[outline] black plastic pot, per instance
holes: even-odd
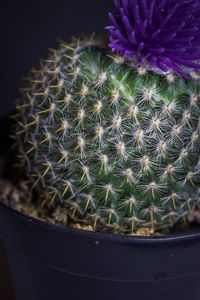
[[[15,300],[131,300],[200,300],[200,231],[186,234],[155,238],[115,236],[101,233],[81,231],[60,226],[48,224],[21,214],[1,204],[0,209],[0,238],[4,244],[11,275],[11,280],[14,290]]]
[[[130,299],[141,300],[151,299],[156,300],[199,300],[200,296],[200,232],[187,235],[158,238],[126,237],[118,237],[107,234],[81,231],[48,224],[22,215],[0,204],[0,235],[5,244],[16,300],[80,300],[126,300]]]

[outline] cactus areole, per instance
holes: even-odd
[[[17,106],[17,122],[16,139],[19,151],[18,164],[25,172],[38,193],[40,202],[51,210],[64,206],[69,217],[76,222],[92,226],[96,230],[110,230],[121,233],[134,233],[145,227],[152,234],[161,228],[173,226],[177,221],[186,222],[189,215],[193,214],[200,203],[200,141],[199,137],[200,123],[200,8],[200,2],[196,0],[174,1],[140,0],[118,0],[114,14],[110,14],[111,24],[108,28],[110,32],[110,45],[112,52],[102,47],[94,40],[74,40],[69,44],[62,42],[58,50],[52,50],[48,60],[43,61],[39,69],[33,69],[28,79],[29,83],[22,91],[22,97]]]

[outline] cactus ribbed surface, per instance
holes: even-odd
[[[122,232],[131,233],[142,227],[148,227],[153,232],[160,227],[173,225],[177,220],[184,219],[191,211],[199,198],[200,170],[200,146],[199,141],[200,119],[200,82],[197,73],[192,72],[189,80],[173,73],[159,74],[141,67],[137,68],[133,65],[127,65],[122,57],[110,54],[99,46],[85,41],[74,41],[70,44],[61,43],[59,50],[53,50],[48,60],[42,62],[40,70],[33,69],[29,79],[30,84],[22,90],[23,97],[17,108],[17,118],[18,122],[17,139],[20,150],[19,161],[21,166],[26,172],[40,196],[40,201],[51,209],[56,209],[59,205],[66,207],[70,218],[92,226],[96,229],[114,228]]]

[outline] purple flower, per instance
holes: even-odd
[[[115,0],[116,9],[115,13],[109,13],[109,17],[111,21],[111,25],[106,28],[110,31],[110,46],[113,52],[117,52],[128,58],[135,58],[139,64],[147,63],[166,72],[172,69],[186,77],[187,68],[196,70],[200,69],[200,65],[198,61],[200,58],[200,0]]]

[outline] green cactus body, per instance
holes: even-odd
[[[191,211],[199,198],[200,168],[199,122],[200,104],[200,82],[197,74],[191,73],[191,79],[184,79],[174,74],[159,74],[144,67],[137,68],[132,64],[128,65],[121,57],[112,55],[97,45],[93,46],[86,42],[77,41],[69,45],[62,43],[59,50],[53,50],[49,60],[43,62],[40,70],[33,70],[29,79],[30,85],[22,90],[23,99],[18,106],[18,120],[17,139],[20,146],[20,165],[26,165],[26,172],[47,206],[53,209],[61,205],[65,207],[71,219],[91,225],[98,230],[104,228],[117,228],[120,232],[133,233],[139,228],[148,227],[153,232],[160,227],[173,225],[177,220],[185,218]]]

